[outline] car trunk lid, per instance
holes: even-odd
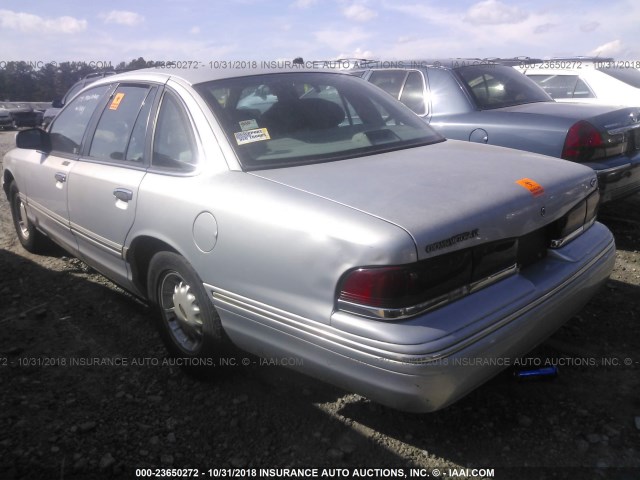
[[[414,239],[420,259],[492,241],[523,236],[543,227],[563,215],[595,188],[595,174],[591,169],[549,157],[497,147],[477,145],[449,140],[438,144],[346,160],[287,168],[253,171],[253,175],[313,194],[361,211],[396,225],[408,232]]]

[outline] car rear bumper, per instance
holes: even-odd
[[[340,312],[333,313],[330,325],[318,324],[205,284],[221,317],[224,329],[235,344],[251,352],[266,357],[287,359],[287,365],[391,407],[406,411],[423,412],[438,410],[454,402],[498,373],[546,339],[582,307],[610,275],[615,261],[615,247],[612,235],[605,226],[597,223],[585,233],[563,248],[550,253],[546,259],[520,273],[433,312],[400,322],[384,322],[362,318]]]
[[[634,158],[632,162],[611,168],[596,170],[600,187],[601,197],[602,203],[620,199],[640,191],[640,158]]]

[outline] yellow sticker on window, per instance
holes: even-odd
[[[544,193],[544,188],[539,184],[533,180],[527,178],[523,178],[516,181],[516,183],[530,191],[533,196],[536,197]]]
[[[114,98],[109,108],[111,110],[117,110],[119,106],[125,95],[124,93],[117,93]]]
[[[235,138],[238,145],[242,145],[259,141],[270,140],[270,136],[266,127],[256,129],[239,132],[234,133]]]

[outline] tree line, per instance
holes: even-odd
[[[44,64],[21,61],[0,62],[0,101],[16,101],[49,102],[57,98],[61,98],[74,83],[88,74],[103,71],[124,71],[150,67],[161,64],[162,62],[147,61],[140,57],[129,62],[120,62],[115,67],[109,66],[101,68],[95,68],[91,63],[83,62],[65,62],[59,63],[53,62]]]

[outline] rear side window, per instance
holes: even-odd
[[[151,89],[145,85],[120,85],[113,93],[102,113],[93,137],[89,153],[90,157],[106,161],[121,161],[126,159],[133,161],[142,161],[144,141],[140,138],[140,131],[132,138],[136,151],[134,155],[125,155],[130,138],[139,117],[143,117],[138,124],[146,127],[146,119],[142,111],[145,106],[147,118],[150,101],[146,102]]]
[[[424,98],[425,85],[423,76],[417,71],[411,71],[408,75],[402,90],[400,101],[403,103],[418,115],[423,115],[427,113],[426,110]]]
[[[194,135],[189,118],[183,105],[173,93],[166,90],[158,114],[154,136],[152,166],[179,172],[186,172],[194,170],[197,159],[197,151]]]
[[[557,99],[584,98],[592,98],[594,97],[587,85],[580,79],[578,75],[526,75],[533,80],[549,94],[552,98]]]
[[[76,155],[80,154],[80,149],[83,137],[88,124],[96,108],[111,86],[105,85],[90,89],[75,97],[60,113],[55,119],[51,126],[50,132],[53,151],[67,154]]]
[[[402,70],[375,70],[370,74],[369,81],[380,88],[384,90],[395,98],[398,99],[415,113],[419,115],[423,115],[427,113],[424,97],[425,87],[424,78],[420,72],[414,70],[410,71]]]
[[[640,88],[640,71],[634,68],[626,68],[606,67],[598,68],[598,70],[606,74],[631,86],[636,88]]]
[[[477,108],[481,110],[499,108],[529,103],[549,101],[552,99],[534,81],[523,74],[508,66],[489,64],[463,66],[454,70],[464,86],[475,101]]]

